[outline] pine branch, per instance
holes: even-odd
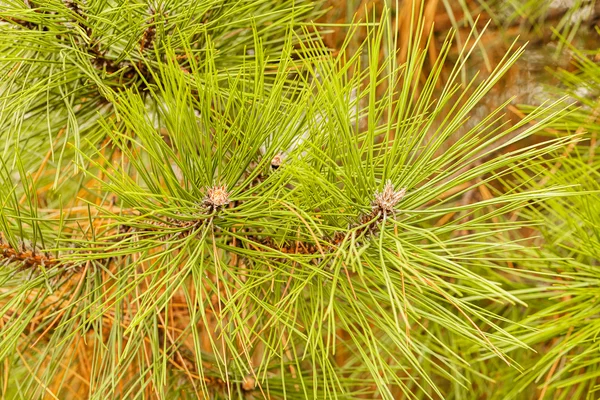
[[[578,136],[569,132],[534,145],[524,145],[529,138],[568,123],[576,114],[561,101],[545,104],[512,125],[502,123],[500,107],[473,124],[465,123],[524,50],[514,48],[487,77],[461,83],[466,60],[478,44],[478,35],[449,68],[445,59],[454,43],[450,37],[442,44],[438,60],[426,69],[426,51],[412,41],[402,65],[396,47],[398,29],[385,11],[381,22],[365,24],[368,38],[353,52],[347,51],[352,36],[335,55],[318,40],[315,27],[301,29],[295,18],[313,15],[308,5],[266,0],[230,3],[212,0],[193,4],[176,1],[148,10],[146,4],[52,3],[10,16],[43,23],[47,31],[2,26],[9,34],[0,42],[11,54],[3,63],[2,93],[5,148],[0,157],[0,229],[5,237],[1,253],[8,265],[0,269],[0,361],[9,373],[0,376],[3,397],[112,398],[448,398],[484,398],[490,380],[513,376],[518,385],[498,390],[498,396],[533,392],[529,385],[544,372],[548,377],[545,393],[554,393],[552,368],[563,347],[531,363],[532,348],[542,349],[555,334],[563,335],[574,350],[591,338],[585,308],[552,306],[558,272],[547,267],[554,263],[582,279],[562,281],[573,302],[582,285],[593,285],[590,266],[577,270],[592,256],[575,245],[587,228],[557,241],[561,251],[543,250],[522,233],[565,207],[572,174],[547,186],[535,185],[550,161]],[[566,336],[564,326],[546,318],[558,315],[578,325]],[[424,32],[424,17],[413,9],[414,31]],[[461,196],[473,188],[482,195],[466,203]],[[15,30],[22,34],[31,49],[15,44]],[[592,170],[593,159],[571,172]],[[19,263],[36,273],[18,274]],[[21,248],[27,242],[45,251]],[[529,368],[519,381],[520,364]],[[577,253],[575,265],[564,259]]]
[[[11,263],[15,262],[21,264],[24,269],[36,269],[39,267],[45,268],[46,267],[53,267],[59,264],[59,260],[52,257],[47,253],[45,254],[35,249],[28,249],[23,242],[20,249],[14,248],[10,243],[6,243],[0,235],[0,246],[1,256],[6,262]]]

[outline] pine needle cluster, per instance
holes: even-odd
[[[398,27],[385,9],[380,19],[359,25],[368,32],[358,48],[350,47],[358,24],[351,25],[348,38],[335,53],[323,45],[313,19],[321,15],[316,5],[295,0],[162,2],[149,6],[145,1],[4,1],[0,19],[0,233],[0,397],[8,399],[226,398],[239,399],[407,398],[418,399],[534,398],[542,389],[541,398],[588,398],[597,389],[598,355],[592,344],[600,325],[596,323],[599,241],[598,163],[595,136],[587,136],[577,121],[583,118],[592,130],[596,106],[573,108],[561,98],[528,111],[522,120],[506,125],[502,113],[510,98],[477,122],[469,118],[525,49],[514,45],[487,77],[463,81],[464,68],[480,37],[473,32],[454,66],[445,59],[456,42],[451,34],[444,40],[435,63],[426,67],[427,53],[418,40],[409,40],[406,62],[398,62]],[[599,68],[582,55],[580,72],[563,75],[565,82],[597,82]],[[421,12],[413,9],[411,31],[426,32]],[[523,233],[534,229],[541,234],[536,240]],[[481,194],[471,202],[464,198],[474,190]],[[533,136],[544,140],[523,146]]]

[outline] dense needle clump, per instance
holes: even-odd
[[[368,20],[334,51],[323,44],[321,28],[308,23],[321,15],[317,6],[305,0],[171,1],[149,7],[147,2],[49,1],[10,2],[0,14],[0,245],[0,399],[46,398],[75,399],[342,399],[479,400],[592,398],[597,391],[598,349],[593,344],[598,331],[598,214],[597,99],[573,88],[568,93],[585,107],[575,110],[560,99],[537,108],[517,110],[523,118],[505,123],[505,103],[477,119],[482,104],[525,49],[515,46],[481,77],[465,69],[481,39],[474,29],[463,48],[449,35],[432,52],[431,43],[399,40],[407,31],[424,38],[430,8],[412,7],[405,21],[383,9],[380,21]],[[573,72],[561,71],[565,86],[597,83],[599,66],[582,53]],[[582,186],[575,201],[570,199],[573,181]]]

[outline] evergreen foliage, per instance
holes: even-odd
[[[598,146],[597,137],[598,94],[600,90],[600,67],[595,61],[599,51],[585,52],[570,46],[573,57],[571,70],[559,70],[556,74],[561,83],[554,91],[560,95],[566,95],[576,103],[575,111],[559,122],[554,123],[551,129],[551,135],[569,135],[575,132],[578,140],[560,151],[559,157],[539,171],[541,177],[531,187],[540,187],[550,184],[573,185],[573,196],[552,199],[540,207],[528,211],[531,217],[543,219],[540,230],[544,238],[538,243],[548,253],[563,258],[564,262],[549,265],[548,272],[557,275],[551,281],[539,286],[547,289],[531,299],[532,312],[522,323],[534,330],[521,336],[525,342],[537,349],[539,354],[527,361],[525,373],[517,378],[517,383],[506,398],[521,398],[523,389],[534,384],[541,389],[539,398],[560,399],[572,398],[583,399],[598,398],[600,369],[600,355],[596,342],[600,327],[598,317],[600,309],[597,303],[600,257],[600,162],[596,154]]]
[[[310,2],[280,0],[187,2],[171,0],[149,6],[144,2],[46,0],[2,1],[0,29],[0,205],[0,397],[8,399],[226,398],[321,399],[327,398],[448,399],[595,398],[599,373],[597,288],[600,247],[599,159],[595,158],[600,67],[584,53],[575,51],[577,71],[560,71],[556,99],[536,108],[524,108],[524,118],[509,125],[502,115],[511,98],[477,121],[470,118],[525,49],[515,45],[487,76],[463,80],[466,61],[481,46],[474,30],[453,66],[446,58],[456,42],[450,33],[430,66],[420,40],[408,40],[406,62],[399,63],[398,27],[385,8],[380,18],[351,26],[347,39],[335,53],[324,46],[313,20],[322,13]],[[423,13],[413,8],[411,32],[425,32]],[[358,28],[368,31],[358,48],[351,47]]]

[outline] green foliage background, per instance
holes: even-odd
[[[597,53],[576,47],[571,40],[580,27],[566,29],[562,17],[552,31],[556,52],[569,52],[571,67],[553,70],[555,82],[543,104],[515,107],[511,98],[494,99],[498,88],[526,50],[516,39],[498,61],[483,55],[489,69],[479,76],[470,69],[487,47],[483,29],[473,10],[486,11],[498,33],[520,19],[542,33],[550,23],[531,4],[498,13],[499,3],[461,2],[457,9],[442,3],[456,28],[440,37],[428,22],[429,2],[399,2],[378,10],[365,8],[363,21],[345,25],[318,24],[327,7],[306,1],[100,1],[0,1],[0,397],[8,399],[226,398],[479,399],[596,399],[600,360],[597,343],[600,219],[597,100],[600,77]],[[326,44],[338,28],[345,38],[332,48]],[[518,113],[520,119],[506,118],[506,109]]]

